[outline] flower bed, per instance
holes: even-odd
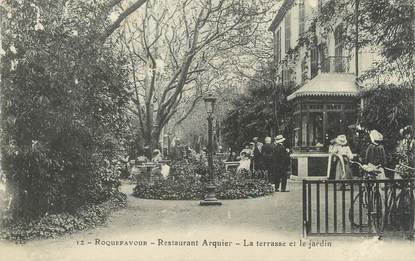
[[[27,222],[9,223],[5,222],[4,226],[0,231],[0,239],[12,240],[21,243],[23,243],[28,240],[39,238],[52,238],[66,234],[95,227],[98,225],[105,223],[111,211],[122,207],[126,207],[126,195],[122,193],[118,193],[107,201],[98,205],[86,205],[79,208],[73,213],[48,214],[38,219]]]
[[[206,191],[205,188],[208,173],[208,169],[204,161],[200,159],[193,158],[191,159],[178,161],[173,163],[171,170],[171,175],[166,179],[157,179],[151,183],[143,181],[138,183],[134,189],[133,196],[148,199],[175,200],[199,200],[203,199]],[[272,194],[274,191],[273,187],[267,182],[261,179],[245,179],[244,175],[238,176],[233,173],[225,172],[224,163],[218,160],[214,160],[214,166],[216,190],[216,195],[218,199],[239,199],[254,198]]]

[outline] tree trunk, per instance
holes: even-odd
[[[161,149],[159,150],[163,149],[159,147],[159,141],[161,133],[161,130],[163,126],[154,125],[152,121],[150,121],[146,120],[145,125],[143,131],[140,136],[141,136],[142,140],[144,141],[143,144],[145,148],[144,150],[147,157],[151,156],[153,150],[156,149]]]
[[[152,139],[151,146],[152,150],[156,149],[160,149],[160,151],[162,151],[162,147],[161,149],[160,146],[159,141],[162,127],[158,126],[156,126],[153,128],[152,135]]]

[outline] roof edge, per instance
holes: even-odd
[[[292,94],[287,97],[287,101],[290,101],[296,98],[303,97],[310,97],[314,96],[315,97],[324,96],[343,97],[358,97],[360,93],[356,92],[346,92],[342,93],[338,92],[328,92],[314,93],[310,93],[304,92],[302,93],[294,93]]]

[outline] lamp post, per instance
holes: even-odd
[[[170,160],[171,154],[171,139],[170,141],[171,136],[171,132],[168,132],[167,137],[167,156]]]
[[[205,105],[208,117],[208,151],[207,155],[208,161],[209,177],[209,181],[207,187],[207,193],[204,200],[200,201],[200,206],[222,205],[222,203],[217,200],[215,192],[216,191],[216,187],[214,183],[214,179],[213,156],[213,120],[214,108],[216,100],[216,97],[214,97],[210,94],[204,98]]]

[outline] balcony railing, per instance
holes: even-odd
[[[323,60],[321,66],[321,71],[324,73],[346,73],[350,72],[350,56],[330,56]]]

